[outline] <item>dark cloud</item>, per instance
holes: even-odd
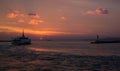
[[[107,9],[99,8],[97,10],[96,8],[96,12],[95,10],[96,14],[104,15],[102,14],[108,14],[109,13]]]
[[[30,16],[35,19],[40,19],[40,15],[36,13],[28,13],[28,16]]]
[[[38,14],[34,13],[28,13],[29,16],[36,16]]]
[[[100,15],[105,15],[109,14],[109,11],[106,9],[100,8],[95,9],[97,10],[90,10],[86,12],[85,13],[85,14],[90,15],[97,15],[95,14]]]

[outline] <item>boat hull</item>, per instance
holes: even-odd
[[[90,43],[94,44],[98,44],[107,43],[120,43],[120,41],[95,41]]]
[[[13,45],[30,45],[32,43],[30,42],[23,42],[25,43],[19,42],[12,42]]]

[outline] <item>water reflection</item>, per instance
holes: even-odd
[[[51,42],[36,42],[29,47],[28,49],[31,50],[38,52],[43,52],[41,51],[50,52],[58,52],[71,54],[82,55],[94,55],[92,56],[96,55],[94,56],[99,55],[120,55],[120,47],[119,49],[120,45],[120,44],[101,44],[97,45],[95,44],[91,44],[87,42],[62,42],[64,41],[60,42],[62,41],[58,42],[53,42],[55,41]]]
[[[39,52],[37,51],[48,51],[46,52],[51,51],[56,51],[54,50],[45,49],[36,47],[32,47],[27,49],[35,51]]]

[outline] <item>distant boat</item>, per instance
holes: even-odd
[[[31,44],[31,39],[30,39],[27,37],[25,37],[24,33],[24,29],[21,37],[14,38],[12,41],[12,44],[15,45],[27,45]]]
[[[99,39],[99,35],[97,35],[97,39],[94,41],[90,43],[95,44],[106,43],[120,43],[120,40],[103,40]]]

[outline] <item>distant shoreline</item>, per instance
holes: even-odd
[[[0,42],[11,42],[11,40],[0,40]]]

